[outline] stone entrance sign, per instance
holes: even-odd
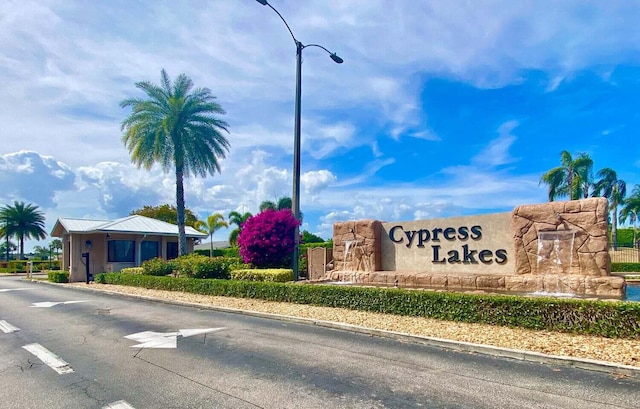
[[[602,198],[519,206],[513,212],[463,217],[401,222],[382,222],[374,220],[349,221],[334,224],[333,270],[319,279],[345,281],[363,284],[386,285],[402,287],[428,287],[455,290],[475,290],[562,293],[591,296],[624,297],[626,284],[622,278],[611,276],[608,248],[608,201]]]

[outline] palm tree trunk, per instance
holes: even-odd
[[[210,235],[210,257],[213,257],[213,242],[212,238],[213,234],[212,232]]]
[[[633,247],[636,247],[636,222],[637,216],[634,211],[631,213],[633,220]]]
[[[614,206],[613,211],[613,216],[612,220],[613,224],[612,228],[612,232],[613,250],[616,251],[617,249],[617,206]]]
[[[176,166],[176,194],[177,214],[178,234],[179,232],[178,245],[178,256],[187,255],[187,247],[185,231],[185,211],[184,188],[183,184],[184,174],[182,166]]]
[[[20,238],[20,260],[24,260],[24,235],[21,235]]]

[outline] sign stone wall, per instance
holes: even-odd
[[[518,206],[512,212],[464,217],[402,222],[382,222],[374,220],[349,221],[334,224],[333,269],[319,279],[345,281],[367,285],[382,285],[402,287],[439,288],[450,290],[486,290],[490,291],[567,293],[580,295],[623,298],[626,290],[625,279],[609,275],[611,265],[608,250],[608,201],[604,197],[581,200]]]

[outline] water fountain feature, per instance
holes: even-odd
[[[575,237],[577,231],[568,229],[560,230],[540,230],[538,234],[537,257],[537,284],[536,295],[575,296],[575,292],[569,284],[568,275],[571,274],[571,267],[573,259]]]
[[[345,240],[345,247],[343,263],[343,270],[348,270],[347,265],[353,261],[354,255],[354,249],[357,244],[357,240]],[[350,274],[345,273],[341,281],[337,282],[340,284],[352,284],[356,281],[353,272]],[[349,257],[351,254],[351,260]]]

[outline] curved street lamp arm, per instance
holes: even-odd
[[[272,5],[265,1],[266,2],[259,1],[261,4],[269,6],[273,11],[277,13],[277,14],[281,19],[285,25],[289,32],[296,45],[297,46],[302,45],[295,37],[291,29],[286,21],[280,13]],[[304,46],[301,47],[304,48]]]
[[[317,47],[322,49],[327,52],[330,56],[335,62],[340,64],[343,63],[343,59],[340,57],[335,53],[333,53],[323,46],[318,44],[312,44],[302,45],[301,43],[302,49],[303,49],[307,47]]]

